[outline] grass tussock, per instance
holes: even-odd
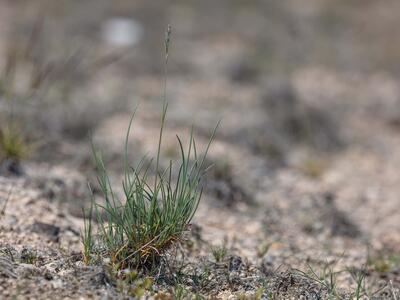
[[[179,241],[183,232],[188,230],[188,226],[196,211],[201,197],[202,189],[202,179],[205,173],[203,165],[216,130],[214,130],[203,154],[199,157],[192,129],[186,150],[179,136],[177,138],[178,146],[180,150],[180,159],[174,163],[170,160],[168,168],[161,170],[160,159],[161,145],[167,107],[166,103],[163,108],[155,168],[155,176],[149,175],[153,160],[144,157],[135,168],[128,163],[128,142],[133,116],[129,124],[126,137],[124,155],[124,178],[122,183],[123,199],[118,198],[111,185],[105,165],[99,152],[93,145],[93,153],[98,175],[98,183],[105,201],[105,205],[93,203],[94,214],[98,224],[97,233],[92,233],[93,228],[90,219],[86,218],[83,239],[85,261],[89,262],[96,253],[109,258],[111,265],[118,270],[129,268],[149,268],[158,262],[163,252],[173,244]]]
[[[90,217],[85,217],[84,230],[82,235],[84,260],[87,264],[95,257],[106,258],[110,260],[111,266],[114,270],[137,269],[149,269],[157,263],[164,251],[180,240],[182,233],[186,231],[198,207],[202,192],[202,179],[206,171],[204,167],[208,151],[215,134],[217,126],[212,133],[203,155],[199,156],[193,134],[193,127],[190,133],[189,142],[186,150],[181,140],[177,135],[180,158],[177,162],[169,161],[169,166],[163,170],[160,166],[161,147],[167,109],[166,94],[166,79],[171,29],[170,25],[166,31],[165,42],[165,68],[164,97],[157,151],[154,176],[150,175],[153,161],[146,156],[134,167],[128,162],[128,143],[135,112],[130,120],[125,141],[123,166],[124,178],[122,182],[123,199],[120,199],[114,191],[100,152],[93,146],[93,154],[98,176],[98,182],[105,205],[92,202]],[[93,211],[98,224],[96,235],[93,231],[91,216]]]

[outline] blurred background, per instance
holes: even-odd
[[[398,124],[397,63],[400,45],[396,35],[398,3],[394,1],[379,2],[375,1],[305,1],[301,5],[295,1],[164,1],[158,4],[145,1],[57,1],[4,1],[0,3],[0,17],[1,112],[3,121],[14,113],[14,126],[27,133],[26,139],[40,140],[39,149],[54,142],[85,139],[90,131],[110,115],[130,110],[139,102],[148,113],[158,112],[162,98],[164,71],[164,33],[169,23],[173,30],[168,71],[168,100],[170,104],[170,118],[177,123],[196,123],[200,128],[209,129],[220,117],[223,121],[219,136],[230,142],[247,147],[253,152],[265,156],[273,165],[287,163],[291,152],[301,146],[324,152],[337,150],[344,146],[348,133],[344,124],[357,113],[369,111],[372,118],[384,116],[391,124]]]

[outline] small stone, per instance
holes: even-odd
[[[237,256],[231,256],[229,260],[229,264],[228,269],[230,272],[234,271],[238,271],[242,265],[243,263],[241,257]]]
[[[54,277],[53,276],[50,272],[46,271],[48,272],[45,272],[44,277],[46,280],[53,280]]]
[[[61,279],[57,279],[57,280],[52,281],[52,285],[54,289],[58,289],[62,288],[64,284],[63,283]]]

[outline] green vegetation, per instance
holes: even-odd
[[[4,201],[0,210],[0,221],[5,214],[8,202],[10,201],[12,194],[12,188],[11,188],[7,196]]]
[[[90,209],[88,217],[85,213],[84,209],[83,208],[84,229],[82,233],[81,234],[82,238],[83,250],[83,258],[84,262],[86,265],[90,264],[92,259],[91,254],[92,251],[94,246],[94,243],[92,235],[93,231],[92,222],[93,207],[94,199],[92,198],[91,206]],[[93,194],[90,186],[89,184],[89,189],[90,189],[92,196]]]
[[[111,272],[109,275],[110,278],[114,283],[117,289],[121,295],[125,295],[129,297],[133,297],[138,298],[142,297],[145,293],[145,292],[151,288],[153,282],[151,278],[146,277],[142,278],[139,276],[138,272],[129,270],[125,270],[123,279],[118,278]]]
[[[146,163],[145,156],[136,167],[131,167],[128,161],[128,142],[133,116],[128,127],[125,144],[124,163],[124,179],[122,185],[124,197],[123,202],[118,198],[111,185],[105,165],[99,152],[93,147],[94,158],[98,174],[98,182],[105,200],[105,205],[94,203],[95,216],[99,225],[97,234],[93,236],[91,221],[86,219],[83,240],[85,261],[89,262],[94,250],[98,248],[104,249],[104,253],[110,260],[112,266],[118,270],[129,268],[149,268],[159,261],[161,254],[170,246],[179,240],[182,234],[187,228],[197,209],[201,196],[201,182],[204,174],[203,165],[212,140],[215,134],[214,130],[204,153],[200,158],[198,155],[196,145],[193,135],[193,129],[190,133],[189,144],[186,152],[180,137],[177,138],[181,154],[176,181],[173,180],[173,161],[164,171],[159,167],[162,136],[165,120],[167,104],[163,108],[156,163],[156,172],[153,185],[149,184],[149,171],[153,161]]]
[[[20,260],[23,263],[35,265],[38,262],[39,258],[36,250],[28,248],[24,248],[23,250],[22,248]]]
[[[30,148],[26,142],[23,136],[21,131],[18,126],[11,124],[7,126],[0,127],[0,162],[5,159],[11,159],[15,161],[19,161],[27,157],[30,152]]]
[[[214,258],[216,263],[222,262],[225,258],[228,252],[228,250],[224,244],[223,246],[219,246],[213,247],[211,249],[212,254]]]
[[[373,297],[378,297],[384,292],[396,295],[396,292],[390,282],[384,284],[378,285],[375,283],[367,280],[368,273],[367,264],[358,269],[354,267],[336,270],[336,264],[338,261],[333,262],[324,264],[318,270],[310,265],[308,265],[308,271],[304,272],[299,270],[295,270],[297,274],[315,282],[323,287],[327,291],[326,295],[327,299],[358,299],[356,300],[365,299],[379,299]],[[351,282],[352,288],[345,293],[343,289],[339,286],[338,277],[340,274],[348,276],[348,280]],[[395,295],[394,299],[396,299]]]
[[[368,259],[367,264],[370,267],[375,271],[379,273],[386,274],[384,273],[390,272],[400,267],[400,253],[393,252],[389,251],[381,251],[373,255],[369,255]]]
[[[253,293],[247,294],[240,292],[236,294],[236,299],[241,300],[258,300],[262,299],[264,291],[264,288],[260,287],[255,291]]]
[[[201,182],[204,174],[203,167],[206,156],[215,133],[214,129],[204,154],[199,158],[196,145],[193,135],[193,129],[190,133],[189,144],[186,152],[180,137],[177,138],[181,154],[177,169],[178,173],[175,183],[173,179],[173,164],[171,160],[168,168],[162,171],[159,165],[162,136],[165,120],[167,105],[164,105],[161,124],[156,162],[156,173],[154,177],[154,185],[149,184],[149,171],[153,161],[146,163],[145,156],[136,167],[131,167],[128,161],[128,142],[133,116],[129,124],[125,142],[124,165],[124,179],[122,185],[124,196],[123,202],[118,198],[111,185],[105,165],[99,152],[93,147],[94,158],[98,174],[98,182],[105,200],[105,205],[93,203],[96,218],[99,224],[98,233],[93,236],[91,220],[86,218],[83,238],[85,262],[89,262],[94,250],[99,246],[110,260],[112,266],[119,270],[127,268],[146,268],[150,267],[159,260],[161,254],[171,245],[179,240],[181,235],[187,228],[197,209],[201,196]]]
[[[75,112],[76,108],[73,103],[74,95],[79,89],[78,78],[83,82],[92,78],[98,73],[94,71],[113,63],[115,54],[92,61],[81,51],[71,51],[66,48],[65,53],[56,52],[62,55],[53,55],[56,41],[45,35],[44,27],[45,17],[39,16],[36,21],[30,24],[31,32],[26,36],[19,33],[12,34],[6,44],[7,47],[0,70],[0,163],[6,159],[11,159],[16,162],[20,162],[37,149],[27,143],[33,141],[36,146],[38,139],[40,144],[46,144],[44,137],[48,135],[48,128],[53,128],[54,112],[61,111],[58,117],[58,122],[62,125],[58,128],[71,137],[86,137],[87,133],[86,129],[90,129],[96,121],[88,118],[79,118]],[[56,111],[53,107],[59,107]]]
[[[180,153],[180,158],[176,166],[171,159],[168,167],[162,170],[160,166],[161,147],[167,109],[166,94],[166,78],[171,28],[168,27],[165,39],[165,65],[164,102],[162,112],[155,167],[154,184],[150,184],[150,171],[154,161],[146,156],[142,158],[135,168],[128,162],[128,143],[135,112],[130,120],[125,140],[124,157],[124,178],[122,183],[123,199],[119,199],[112,186],[102,156],[92,143],[92,148],[98,176],[98,183],[106,204],[99,204],[92,201],[92,206],[89,218],[85,217],[84,228],[82,239],[84,250],[84,262],[89,263],[97,252],[98,256],[109,258],[112,269],[119,271],[127,268],[134,269],[149,269],[157,263],[165,250],[180,240],[182,233],[187,230],[188,226],[196,211],[202,194],[202,179],[205,172],[204,166],[207,154],[218,125],[212,133],[203,155],[199,156],[193,134],[193,126],[190,135],[187,150],[185,150],[181,139],[177,136]],[[91,215],[93,209],[98,225],[97,234],[93,234]]]

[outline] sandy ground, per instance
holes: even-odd
[[[165,23],[170,21],[174,26],[167,90],[169,109],[162,154],[163,163],[178,156],[175,134],[185,136],[194,122],[199,148],[206,144],[209,132],[222,119],[208,159],[216,165],[208,174],[203,198],[181,250],[190,264],[183,270],[188,274],[208,270],[207,283],[199,287],[188,281],[182,283],[186,290],[213,299],[328,299],[330,294],[329,276],[334,272],[337,285],[331,299],[357,299],[355,274],[363,274],[362,299],[400,299],[400,134],[400,94],[398,75],[393,64],[398,54],[390,25],[396,22],[396,0],[382,6],[370,0],[359,13],[357,4],[333,6],[332,1],[309,1],[299,10],[292,0],[284,4],[263,3],[229,5],[226,1],[213,5],[205,0],[204,4],[173,2],[158,7],[139,1],[134,5],[120,1],[111,9],[105,2],[95,6],[89,2],[78,9],[79,4],[64,4],[70,15],[51,5],[44,6],[49,16],[43,32],[52,45],[48,55],[60,54],[61,41],[68,38],[87,47],[83,53],[85,59],[103,58],[115,49],[102,40],[100,33],[104,20],[116,15],[135,18],[144,28],[145,33],[139,45],[128,51],[128,56],[95,72],[77,69],[71,70],[72,95],[67,102],[57,102],[57,93],[50,94],[51,105],[39,106],[39,112],[22,115],[32,124],[33,138],[42,140],[32,157],[22,163],[23,175],[15,176],[3,161],[0,176],[0,208],[5,207],[0,219],[0,299],[118,299],[135,297],[114,281],[105,265],[85,266],[82,261],[80,236],[83,225],[82,209],[90,204],[87,181],[96,184],[87,134],[91,130],[94,142],[103,150],[115,184],[121,181],[121,153],[131,111],[139,103],[130,145],[132,161],[136,161],[145,153],[154,154],[156,150],[163,81],[162,35]],[[15,4],[5,1],[0,3],[0,63],[5,64],[10,34],[24,40],[35,18],[34,12],[45,2]],[[158,281],[146,295],[160,299],[177,299],[177,286]],[[218,263],[212,250],[223,246],[228,254]],[[367,24],[367,16],[376,21],[386,19],[375,26]],[[144,16],[159,17],[153,25]],[[29,64],[23,61],[21,69],[25,70]],[[277,21],[270,10],[281,16]],[[208,23],[201,19],[207,13]],[[187,292],[181,299],[191,298]],[[350,26],[345,31],[342,22]],[[231,16],[226,10],[235,9]],[[174,257],[173,250],[166,258]]]

